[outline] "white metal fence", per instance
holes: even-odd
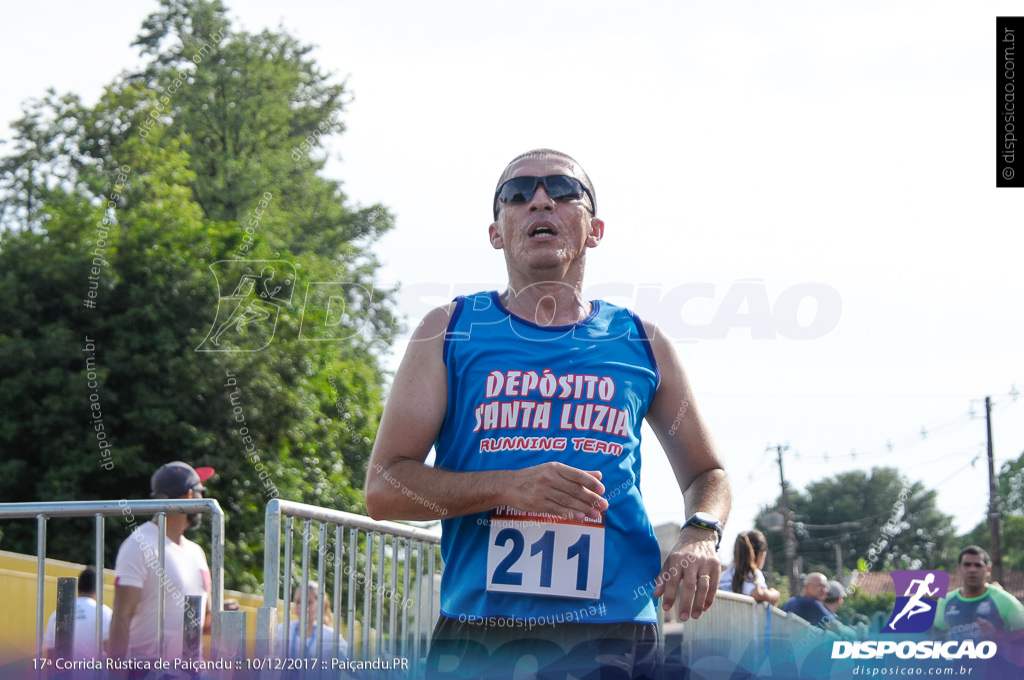
[[[684,655],[691,660],[709,656],[723,656],[734,661],[742,668],[758,670],[770,656],[797,654],[793,658],[799,659],[799,650],[812,648],[825,633],[796,615],[792,616],[775,607],[754,601],[751,597],[720,590],[712,607],[698,619],[682,624],[670,624],[665,628],[669,646],[673,644],[670,637],[677,636],[676,644],[682,644]]]
[[[315,620],[323,622],[329,583],[333,594],[333,619],[344,623],[352,658],[406,659],[414,677],[421,668],[431,632],[439,614],[435,599],[436,583],[442,566],[437,551],[439,536],[417,528],[391,522],[375,521],[367,517],[273,498],[266,508],[264,547],[264,601],[257,613],[255,658],[289,655],[289,640],[275,641],[278,609],[283,606],[283,631],[290,631],[290,604],[295,587],[300,588],[299,639],[306,640],[309,627],[307,600],[309,581],[315,576],[319,583]],[[211,514],[212,637],[215,658],[246,656],[246,629],[244,612],[223,612],[224,516],[215,499],[169,500],[165,499],[0,504],[0,519],[35,518],[37,523],[36,656],[43,656],[46,522],[57,517],[94,517],[97,588],[96,644],[102,646],[99,614],[103,604],[105,518],[130,513],[139,516],[156,515],[159,533],[165,533],[166,514],[195,513]],[[689,661],[710,655],[725,656],[744,668],[757,669],[775,652],[811,647],[824,632],[802,620],[747,596],[720,591],[713,607],[698,620],[665,626],[666,645],[680,650]],[[323,640],[323,625],[316,627],[314,644],[320,658],[339,658],[339,639]],[[161,647],[163,634],[164,589],[160,589],[157,626]],[[164,568],[164,544],[158,546],[157,567]],[[295,532],[302,531],[298,558],[295,553]]]
[[[290,631],[290,605],[294,586],[300,587],[299,626],[298,640],[307,640],[307,584],[311,579],[314,536],[313,523],[318,524],[315,573],[320,584],[316,606],[316,621],[324,620],[326,584],[333,580],[333,619],[345,622],[351,652],[358,648],[361,659],[384,658],[411,660],[410,670],[418,669],[425,655],[428,638],[439,613],[434,603],[435,579],[440,561],[435,555],[439,537],[424,530],[391,522],[375,521],[367,517],[273,498],[266,509],[264,572],[264,605],[257,613],[256,657],[271,656],[283,645],[287,657],[289,641],[275,642],[275,620],[280,602],[284,602],[283,631]],[[337,637],[324,648],[323,626],[317,626],[314,641],[317,657],[338,656],[340,642]],[[301,572],[297,579],[293,576],[295,520],[301,521]]]
[[[50,519],[60,517],[95,517],[95,561],[97,578],[96,599],[96,649],[102,649],[101,619],[103,606],[104,561],[104,538],[105,518],[112,516],[145,516],[156,515],[159,534],[165,535],[166,514],[195,513],[211,515],[211,561],[212,632],[215,648],[219,639],[218,635],[224,627],[221,620],[223,596],[224,515],[217,501],[212,499],[128,500],[116,501],[80,501],[0,504],[0,520],[35,518],[37,523],[37,554],[36,657],[41,658],[43,654],[46,552],[46,535],[47,523]],[[158,591],[157,631],[159,650],[163,654],[165,590],[161,587]],[[165,547],[162,541],[157,546],[157,567],[162,574],[165,567]],[[183,621],[183,632],[187,627],[187,622]]]

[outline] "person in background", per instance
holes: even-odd
[[[828,623],[827,629],[832,631],[844,639],[863,639],[867,632],[867,627],[862,624],[851,627],[844,624],[838,619],[838,611],[843,605],[846,595],[845,587],[838,581],[832,580],[827,582],[827,591],[823,604],[827,610],[837,617]]]
[[[832,580],[827,582],[827,591],[823,603],[826,608],[834,614],[836,614],[838,610],[843,604],[846,594],[844,587],[839,581]]]
[[[115,563],[116,580],[108,655],[115,659],[132,659],[153,660],[158,658],[157,622],[158,596],[161,588],[165,590],[164,659],[182,658],[183,650],[183,626],[186,595],[202,596],[203,604],[200,614],[205,633],[210,631],[210,605],[211,575],[204,551],[201,547],[184,536],[186,531],[198,528],[202,514],[178,514],[166,515],[166,536],[160,537],[155,518],[138,526],[121,544]],[[206,490],[202,484],[214,474],[213,468],[193,468],[184,462],[176,461],[162,466],[151,476],[151,497],[158,499],[200,499]],[[157,553],[161,538],[165,549],[164,574],[158,574]]]
[[[971,545],[964,548],[958,558],[958,570],[961,580],[961,587],[947,594],[945,598],[938,601],[934,623],[935,635],[958,641],[970,639],[975,641],[994,640],[998,642],[1019,641],[1021,635],[1010,632],[1024,630],[1024,605],[997,584],[986,583],[991,572],[991,561],[987,552],[978,546]]]
[[[781,597],[779,591],[768,587],[762,570],[767,554],[768,545],[764,534],[756,529],[738,534],[734,545],[733,564],[722,574],[718,589],[748,595],[758,602],[767,602],[775,606]]]
[[[825,608],[823,602],[828,591],[828,581],[824,574],[814,572],[806,576],[803,588],[803,595],[790,598],[780,609],[789,613],[798,616],[808,622],[821,628],[826,629],[829,623],[835,619],[835,614]]]
[[[348,644],[344,637],[332,628],[333,616],[325,595],[324,618],[320,623],[323,629],[322,642],[322,652],[318,653],[316,647],[316,638],[318,626],[317,614],[317,603],[319,587],[318,582],[310,580],[308,584],[307,593],[306,627],[307,637],[303,641],[300,636],[300,623],[302,591],[301,586],[294,590],[292,614],[287,635],[285,634],[283,622],[278,625],[276,635],[277,658],[289,658],[346,659],[348,655]],[[338,656],[334,656],[334,638],[338,639]],[[284,652],[287,641],[287,654]]]
[[[96,649],[95,627],[96,623],[96,572],[93,566],[88,566],[78,575],[78,594],[75,605],[76,612],[73,645],[74,660],[95,659],[102,658],[102,654]],[[44,648],[47,658],[53,658],[55,643],[56,621],[56,611],[51,614],[45,631]],[[112,611],[108,605],[102,605],[102,639],[104,643],[108,641]]]

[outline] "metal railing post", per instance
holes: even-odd
[[[104,516],[100,513],[95,513],[95,553],[96,587],[96,610],[94,636],[95,648],[101,655],[103,649],[102,642],[102,629],[105,583],[104,554],[104,535],[105,525]]]
[[[78,577],[58,577],[57,582],[57,599],[55,617],[54,658],[74,659],[74,640],[76,624],[76,605],[78,586]]]
[[[264,599],[263,606],[257,610],[257,626],[255,646],[254,650],[256,658],[267,658],[276,652],[276,634],[277,612],[280,594],[281,514],[278,501],[275,497],[267,503],[264,534]]]
[[[335,658],[339,657],[341,636],[339,629],[341,618],[341,553],[343,546],[343,529],[341,525],[336,525],[335,530],[334,553],[334,585],[333,618],[336,633],[332,642],[332,653]],[[346,632],[351,639],[351,629]]]
[[[157,573],[158,580],[157,595],[157,649],[159,658],[164,658],[165,608],[165,592],[164,581],[166,572],[165,567],[166,517],[165,513],[161,512],[157,514],[157,540],[158,566]]]
[[[428,547],[429,553],[429,609],[428,630],[432,630],[436,622],[437,615],[434,604],[435,600],[434,596],[435,590],[435,556],[436,552],[434,544]]]
[[[370,630],[372,626],[372,619],[371,600],[373,580],[372,563],[372,548],[376,532],[366,532],[366,541],[364,573],[365,584],[364,585],[364,602],[363,641],[362,651],[365,659],[368,657],[370,648]]]
[[[327,523],[321,523],[320,528],[318,551],[319,556],[317,572],[320,585],[317,596],[317,619],[315,623],[316,636],[314,643],[318,658],[322,658],[323,652],[323,631],[325,618],[324,615],[326,582],[325,573],[325,559],[327,528]]]
[[[309,584],[309,570],[310,548],[311,526],[312,520],[306,519],[304,523],[303,534],[302,574],[301,581],[299,621],[299,630],[298,643],[305,645],[309,633],[308,608]]]
[[[410,601],[411,596],[410,585],[410,571],[412,567],[411,557],[412,555],[412,540],[407,538],[404,541],[403,596],[401,626],[401,647],[400,652],[402,657],[405,658],[408,652],[408,648],[409,614],[410,608],[405,605]]]
[[[355,636],[354,619],[357,599],[356,582],[356,573],[358,553],[358,530],[354,528],[349,528],[349,549],[347,566],[349,575],[348,589],[347,612],[346,622],[349,633],[350,647],[351,652],[354,653],[355,649]]]
[[[185,607],[183,623],[183,634],[182,657],[186,659],[198,658],[201,654],[202,640],[202,624],[201,626],[203,600],[203,596],[187,595],[185,599]]]
[[[375,640],[375,648],[377,656],[380,656],[383,648],[384,627],[383,612],[383,605],[385,586],[385,549],[387,538],[385,534],[381,533],[379,537],[380,542],[378,548],[376,611],[377,633]]]
[[[281,513],[278,500],[274,498],[268,502],[266,511],[264,544],[264,607],[277,609],[280,593],[280,555]]]
[[[46,538],[46,523],[47,517],[40,513],[37,517],[37,598],[36,627],[36,658],[43,658],[43,651],[44,620],[45,584]]]
[[[292,563],[293,553],[293,518],[289,516],[286,520],[285,537],[285,559],[284,590],[284,610],[283,633],[284,637],[283,646],[284,658],[289,658],[292,650],[290,648],[291,642],[290,638],[291,606]]]
[[[417,600],[415,610],[415,627],[416,631],[414,649],[414,663],[418,669],[419,660],[421,655],[421,639],[423,634],[422,627],[423,572],[424,568],[424,544],[421,540],[417,546],[416,579],[416,584],[415,591],[417,595]]]
[[[392,537],[391,581],[389,609],[390,613],[389,622],[389,631],[388,652],[392,657],[395,656],[396,634],[398,626],[397,619],[397,612],[399,604],[396,600],[398,592],[398,537]]]
[[[211,514],[212,527],[211,532],[211,595],[212,599],[211,608],[213,612],[220,612],[223,608],[223,583],[224,561],[224,515],[218,504],[213,506]],[[211,633],[217,634],[216,626],[217,622],[216,616],[211,624],[214,628]]]

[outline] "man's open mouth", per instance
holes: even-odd
[[[540,224],[533,227],[529,232],[529,237],[533,238],[549,236],[557,236],[557,229],[550,225],[546,224]]]

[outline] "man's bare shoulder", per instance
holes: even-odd
[[[458,304],[454,301],[445,305],[437,307],[428,312],[414,331],[411,338],[412,342],[434,341],[441,342],[444,337],[452,316]]]
[[[657,322],[644,319],[637,315],[635,318],[640,322],[642,329],[648,340],[659,364],[666,359],[675,359],[675,354],[674,346],[669,340],[667,336],[659,327]]]

